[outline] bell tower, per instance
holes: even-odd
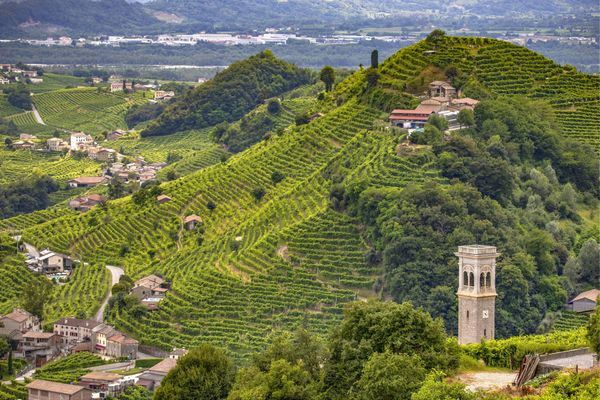
[[[460,344],[480,343],[482,339],[489,340],[494,339],[495,331],[495,299],[497,295],[495,288],[496,259],[499,254],[494,246],[476,245],[459,246],[456,255],[459,260],[459,285],[457,293],[458,297],[458,340]]]

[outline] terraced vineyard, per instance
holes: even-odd
[[[474,77],[494,94],[503,95],[521,95],[547,101],[556,109],[559,125],[565,134],[572,136],[581,142],[588,143],[600,151],[600,76],[579,73],[569,66],[562,66],[524,47],[516,46],[510,43],[487,38],[461,37],[446,37],[435,43],[422,41],[401,50],[386,60],[380,67],[381,83],[392,88],[402,91],[419,76],[425,67],[432,65],[443,68],[451,64]],[[364,86],[365,70],[356,73],[340,85],[338,90],[345,95],[358,94]]]
[[[0,183],[9,183],[24,179],[34,174],[41,175],[48,174],[60,183],[64,183],[68,180],[79,176],[90,175],[96,175],[100,170],[100,163],[86,158],[79,160],[74,159],[68,155],[64,156],[52,153],[24,150],[10,151],[0,147],[0,158],[2,162],[0,169]]]
[[[0,273],[3,277],[0,281],[0,315],[5,314],[11,311],[13,307],[17,306],[19,301],[19,295],[24,286],[28,285],[39,279],[46,279],[32,273],[26,266],[22,256],[9,256],[0,261]]]
[[[66,284],[57,286],[53,292],[52,300],[46,305],[45,314],[45,321],[51,323],[64,316],[84,316],[88,318],[93,316],[106,296],[110,283],[110,278],[108,270],[104,266],[88,265],[84,265],[77,266]]]
[[[78,378],[91,371],[88,368],[105,364],[105,363],[100,356],[87,352],[82,352],[80,353],[75,353],[46,364],[36,371],[34,376],[35,378],[64,383],[69,383],[76,382]]]
[[[19,400],[24,399],[27,395],[27,390],[24,383],[12,383],[8,385],[3,385],[5,384],[0,383],[0,400]]]
[[[161,273],[173,283],[159,310],[137,318],[114,309],[109,320],[144,343],[164,347],[188,347],[207,342],[228,348],[232,355],[242,358],[267,344],[270,331],[280,328],[291,329],[303,323],[318,332],[324,332],[339,320],[344,302],[377,295],[373,288],[384,271],[366,261],[370,246],[363,241],[363,228],[351,217],[339,212],[331,194],[336,184],[348,182],[380,187],[399,188],[433,181],[446,184],[434,166],[429,150],[399,144],[404,138],[395,130],[381,128],[387,114],[359,99],[365,87],[364,72],[357,72],[336,89],[341,105],[331,103],[318,110],[326,114],[305,125],[280,129],[251,147],[217,164],[224,152],[209,140],[211,128],[146,139],[124,139],[108,144],[129,154],[141,154],[149,161],[164,161],[169,154],[182,157],[162,172],[174,171],[186,176],[161,185],[162,192],[173,199],[161,205],[152,199],[143,204],[136,204],[128,197],[109,202],[107,207],[80,214],[55,215],[48,211],[0,222],[0,229],[20,229],[29,243],[78,256],[91,265],[80,269],[70,282],[55,292],[65,308],[48,308],[49,316],[80,311],[90,316],[94,303],[82,301],[86,288],[94,287],[92,297],[98,302],[108,279],[100,266],[107,264],[122,265],[130,276],[138,278],[149,273]],[[421,42],[400,51],[381,66],[381,82],[389,89],[403,90],[417,82],[425,67],[453,63],[497,94],[521,94],[551,102],[557,108],[562,125],[577,127],[589,104],[574,103],[577,94],[585,100],[599,81],[535,56],[529,57],[528,50],[490,39],[464,38],[444,38],[439,44]],[[184,230],[182,218],[195,212],[204,220],[202,232]],[[550,91],[565,85],[569,79],[575,79],[577,90],[566,92]],[[577,137],[591,143],[593,128],[583,127]],[[284,112],[280,127],[290,126],[292,112]],[[403,95],[406,102],[415,101],[408,95]],[[578,114],[568,120],[567,112]]]
[[[561,312],[560,318],[553,324],[552,331],[557,331],[561,332],[566,331],[572,331],[576,329],[580,328],[586,325],[589,319],[589,315],[566,310]]]
[[[11,115],[6,119],[13,121],[17,127],[20,132],[29,133],[39,135],[51,135],[55,130],[55,128],[37,123],[33,114],[31,111],[27,111],[16,114]]]
[[[74,89],[63,89],[35,95],[33,100],[45,123],[51,126],[70,130],[85,131],[86,133],[97,134],[113,129],[126,128],[124,117],[125,111],[134,104],[145,103],[145,99],[136,94],[128,97],[122,94],[117,95],[92,88],[78,88]]]

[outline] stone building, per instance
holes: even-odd
[[[458,339],[460,344],[479,343],[482,339],[489,340],[494,339],[495,331],[495,300],[497,295],[495,288],[495,275],[496,259],[499,254],[494,246],[476,245],[460,246],[455,254],[459,259],[458,316]]]

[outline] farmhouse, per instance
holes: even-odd
[[[94,392],[99,392],[108,393],[109,389],[109,386],[114,386],[122,377],[121,375],[114,373],[105,372],[99,371],[95,371],[84,375],[79,378],[78,385],[86,388]]]
[[[451,98],[456,97],[457,93],[456,89],[449,83],[445,81],[434,81],[429,84],[429,97],[441,97],[450,99]]]
[[[92,329],[101,324],[93,320],[85,320],[73,318],[63,318],[55,322],[53,332],[60,337],[63,344],[68,345],[74,344],[91,339]]]
[[[84,212],[89,211],[93,207],[107,200],[104,196],[97,194],[91,194],[85,196],[79,197],[70,201],[69,202],[69,208],[74,209],[72,210]]]
[[[33,140],[37,139],[37,136],[26,133],[22,133],[19,135],[19,139],[22,140]]]
[[[163,195],[158,195],[156,199],[159,204],[162,204],[168,202],[172,200],[169,196]]]
[[[85,132],[76,132],[71,134],[70,139],[70,144],[71,150],[77,151],[87,146],[90,146],[94,144],[94,140],[92,136],[84,133]]]
[[[23,70],[22,72],[22,76],[25,77],[30,78],[37,77],[37,71],[33,70]]]
[[[93,352],[103,355],[116,358],[125,357],[132,359],[137,357],[138,341],[130,338],[112,327],[104,324],[100,324],[92,329],[91,337],[92,349]]]
[[[596,289],[593,289],[583,292],[578,295],[568,303],[568,309],[572,311],[579,312],[586,312],[593,311],[597,304],[597,300],[600,295],[600,290]]]
[[[31,150],[35,148],[35,144],[33,142],[29,141],[17,141],[16,143],[15,141],[12,145],[14,149],[23,150]]]
[[[61,151],[69,148],[69,144],[59,138],[51,138],[47,140],[47,146],[49,151]]]
[[[105,182],[107,180],[105,177],[101,176],[96,176],[92,177],[81,177],[73,179],[68,181],[69,186],[74,188],[77,187],[92,187]]]
[[[112,82],[110,87],[110,91],[112,92],[123,91],[124,89],[128,90],[132,90],[132,83],[130,82]]]
[[[54,273],[61,273],[72,268],[72,262],[71,258],[62,254],[53,252],[47,249],[40,251],[40,256],[37,258],[38,264],[41,269],[41,272],[45,274]]]
[[[5,85],[10,84],[10,80],[4,77],[0,77],[0,85]]]
[[[154,92],[154,99],[157,100],[162,100],[171,98],[175,96],[175,92],[173,91],[161,91],[159,90]]]
[[[39,331],[41,330],[39,318],[36,316],[26,311],[21,309],[15,308],[13,311],[5,316],[0,316],[0,324],[6,329],[12,331],[16,330],[22,333],[29,331]]]
[[[131,294],[135,295],[138,299],[142,300],[146,298],[155,297],[163,297],[168,289],[163,287],[165,280],[155,275],[150,275],[136,281],[131,291]]]
[[[29,82],[33,84],[38,84],[43,83],[43,78],[37,77],[31,77],[33,78],[29,78]]]
[[[28,400],[92,400],[92,392],[81,386],[60,383],[42,380],[35,380],[27,385],[28,393]]]
[[[193,230],[197,227],[195,226],[202,223],[202,218],[195,214],[194,214],[187,216],[184,220],[184,224],[187,230]]]
[[[405,128],[411,128],[415,129],[424,127],[425,124],[430,116],[436,112],[429,110],[423,110],[418,108],[414,110],[401,109],[397,109],[393,110],[389,118],[392,124],[398,126]]]
[[[120,130],[115,130],[113,131],[108,133],[106,137],[107,140],[112,141],[117,140],[126,135],[127,133],[126,131]]]
[[[33,360],[36,366],[37,367],[41,366],[54,357],[59,353],[61,340],[59,336],[53,333],[33,331],[30,331],[23,334],[20,346],[23,357],[29,360]]]
[[[177,359],[173,358],[166,358],[140,375],[137,384],[146,388],[150,390],[155,390],[159,386],[161,382],[164,378],[177,364]]]
[[[111,161],[115,159],[117,154],[116,150],[100,147],[88,148],[88,155],[90,159],[104,162]]]

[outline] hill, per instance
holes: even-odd
[[[278,95],[307,82],[311,79],[309,72],[275,58],[270,51],[265,51],[245,60],[234,63],[207,83],[190,91],[164,110],[155,121],[142,131],[142,136],[150,136],[163,135],[182,130],[202,128],[224,122],[229,122],[239,119],[250,110],[268,98]]]
[[[26,241],[81,257],[92,265],[122,265],[134,279],[150,273],[160,273],[172,282],[172,290],[154,313],[114,302],[109,311],[109,320],[145,343],[165,348],[210,343],[227,347],[230,353],[242,358],[267,344],[271,330],[301,326],[322,334],[341,319],[341,310],[347,301],[379,297],[410,301],[445,319],[447,332],[455,332],[456,245],[475,242],[497,245],[503,256],[498,267],[497,333],[500,337],[535,331],[547,311],[561,309],[571,289],[591,286],[596,278],[582,251],[597,251],[598,234],[593,221],[597,208],[597,155],[584,143],[596,143],[592,137],[600,125],[586,116],[585,107],[597,107],[597,77],[584,75],[554,63],[523,48],[489,39],[448,37],[442,35],[401,50],[377,68],[378,82],[369,84],[366,71],[355,72],[332,92],[312,99],[311,109],[324,115],[298,127],[288,118],[280,117],[278,129],[249,148],[225,160],[159,186],[173,200],[159,205],[151,195],[121,198],[84,214],[39,212],[2,221],[0,229],[21,231]],[[178,101],[171,117],[161,117],[150,132],[168,133],[191,126],[208,126],[225,120],[242,119],[232,125],[241,131],[254,125],[242,123],[245,112],[262,113],[260,101],[303,82],[304,74],[261,53],[246,65],[272,65],[275,71],[291,71],[291,82],[281,82],[269,74],[248,87],[255,94],[262,83],[268,90],[263,96],[238,102],[235,116],[229,116],[221,99],[233,99],[217,88],[231,88],[232,96],[239,93],[236,67],[225,72],[211,85],[191,92],[188,105]],[[464,92],[483,99],[470,126],[425,145],[407,143],[405,131],[389,128],[387,119],[390,108],[411,106],[431,80],[453,76]],[[72,294],[104,279],[95,271],[74,277]],[[195,232],[183,229],[182,218],[193,213],[202,217],[203,227]],[[71,302],[68,311],[90,313],[90,305]],[[202,109],[222,111],[208,119],[198,112]],[[53,319],[56,311],[48,309],[47,316]]]

